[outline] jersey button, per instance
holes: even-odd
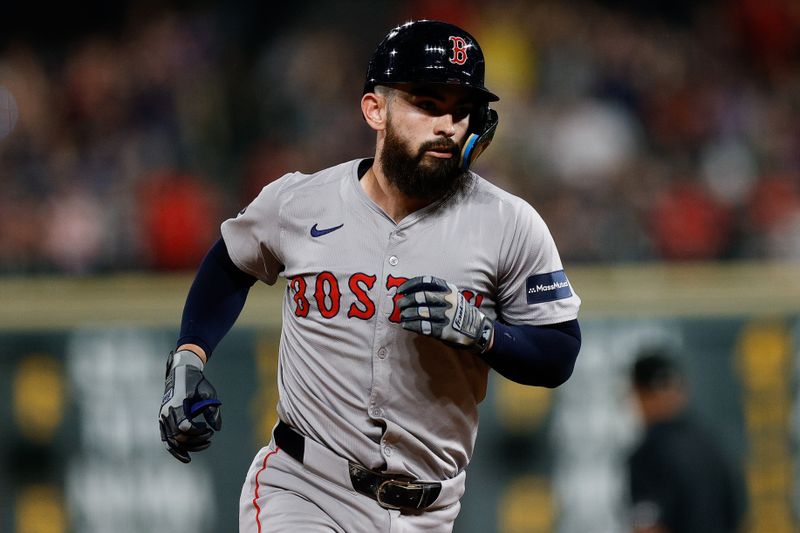
[[[385,445],[383,448],[384,455],[388,457],[389,456],[391,456],[393,452],[393,448],[391,446]]]
[[[375,417],[380,417],[382,416],[384,412],[383,409],[378,407],[379,408],[373,408],[371,412],[372,416]]]
[[[391,256],[388,260],[389,264],[392,266],[397,266],[399,262],[399,259],[395,256]]]
[[[384,359],[386,356],[387,352],[386,348],[382,347],[377,351],[377,355],[380,359]]]

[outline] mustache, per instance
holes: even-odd
[[[450,139],[446,139],[442,140],[435,140],[427,141],[420,146],[419,153],[421,155],[425,152],[430,150],[437,151],[449,152],[454,155],[458,155],[460,149],[457,143],[456,143]]]

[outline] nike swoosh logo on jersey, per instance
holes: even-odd
[[[310,231],[310,235],[315,238],[328,234],[339,229],[343,227],[343,224],[330,228],[318,229],[316,222],[312,227]]]

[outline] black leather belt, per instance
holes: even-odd
[[[370,470],[360,465],[349,462],[349,474],[354,489],[358,492],[376,500],[378,504],[387,509],[410,510],[422,510],[432,505],[439,495],[441,488],[441,484],[437,482],[419,482],[409,478],[388,475]],[[305,446],[304,437],[299,434],[286,424],[280,421],[274,431],[274,437],[276,445],[297,461],[303,463]]]

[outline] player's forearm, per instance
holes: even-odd
[[[198,270],[187,298],[183,313],[180,334],[177,344],[179,348],[186,347],[196,353],[205,361],[211,354],[219,342],[232,327],[244,306],[250,288],[257,279],[238,269],[228,255],[224,242],[220,239],[209,251]]]
[[[581,334],[577,319],[563,323],[543,326],[511,325],[496,322],[492,347],[482,357],[489,365],[505,377],[521,384],[543,386],[552,388],[561,385],[571,376],[581,344]]]

